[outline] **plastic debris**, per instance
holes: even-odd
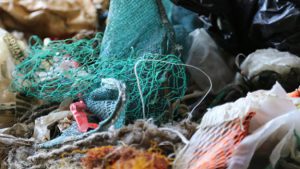
[[[223,120],[225,121],[218,125],[205,126],[201,126],[193,136],[186,147],[179,153],[174,164],[174,169],[193,169],[204,168],[211,169],[222,168],[226,168],[228,162],[232,156],[235,149],[244,138],[248,135],[249,127],[250,122],[255,113],[250,113],[244,117],[239,117],[245,120],[237,119],[230,121]]]
[[[217,45],[207,32],[203,29],[196,29],[188,35],[188,43],[190,44],[190,48],[188,52],[188,57],[186,63],[200,68],[206,72],[208,72],[208,74],[212,80],[213,86],[213,92],[217,92],[233,80],[234,75],[232,70],[227,66],[224,60],[224,53]],[[200,88],[200,89],[205,90],[209,89],[209,85],[206,77],[194,69],[189,69],[190,73],[192,77]]]
[[[73,1],[65,0],[58,1],[52,0],[46,1],[24,0],[20,0],[12,1],[8,0],[4,0],[0,2],[0,10],[1,14],[0,19],[3,24],[5,29],[13,29],[31,33],[39,35],[43,37],[67,37],[78,32],[83,29],[87,29],[92,30],[95,28],[96,18],[96,10],[91,0],[71,0]]]
[[[287,51],[296,55],[300,55],[300,47],[299,49],[300,37],[299,29],[298,25],[300,24],[299,17],[300,19],[300,6],[299,2],[295,1],[285,1],[263,0],[257,0],[258,8],[253,18],[251,25],[251,29],[249,33],[249,37],[256,43],[260,44],[260,48],[265,48],[270,47],[275,48],[281,51]]]
[[[33,136],[36,140],[37,141],[45,142],[50,140],[50,126],[56,123],[60,120],[63,119],[68,116],[72,115],[73,114],[69,111],[60,111],[56,112],[50,112],[49,115],[43,116],[36,119],[35,122],[34,132]]]
[[[255,51],[257,52],[252,53],[241,63],[240,68],[240,72],[242,76],[246,82],[252,90],[263,89],[269,89],[278,81],[286,90],[290,92],[299,87],[300,81],[298,77],[300,73],[300,59],[299,57],[288,52],[281,52],[275,49],[268,48],[270,49],[265,49]]]
[[[83,101],[79,101],[81,102],[72,103],[70,106],[70,109],[73,115],[78,127],[79,131],[83,132],[87,132],[90,129],[94,129],[98,127],[98,124],[96,123],[89,123],[88,121],[88,117],[86,113],[85,114],[86,106]]]
[[[204,116],[197,132],[193,136],[189,142],[176,158],[174,166],[177,168],[195,168],[199,167],[210,168],[226,168],[232,165],[234,169],[240,169],[242,164],[245,169],[248,167],[249,161],[245,161],[251,159],[255,149],[254,147],[252,148],[247,144],[249,139],[253,141],[251,145],[256,147],[261,144],[256,144],[258,140],[253,140],[249,138],[258,138],[265,141],[262,134],[268,138],[267,132],[271,127],[273,132],[279,129],[265,123],[272,122],[272,120],[278,118],[287,113],[297,111],[296,105],[292,102],[285,91],[279,84],[275,84],[273,88],[269,91],[265,91],[261,90],[248,94],[245,98],[241,98],[235,102],[222,105],[210,109]],[[259,127],[264,125],[266,128],[263,132]],[[270,148],[276,148],[276,147],[269,144]],[[278,157],[276,158],[272,158],[273,161],[277,161]],[[290,131],[296,128],[291,127],[289,131]],[[241,162],[242,158],[246,159]],[[286,116],[290,118],[294,116]],[[280,121],[284,123],[288,121]],[[252,112],[256,114],[251,115]]]
[[[15,0],[0,0],[0,24],[10,32],[0,29],[0,169],[42,168],[81,169],[95,168],[108,169],[261,169],[300,169],[299,161],[300,131],[300,68],[298,40],[299,3],[295,1],[256,0],[252,1],[178,0],[77,0],[48,1]],[[29,39],[28,48],[19,39]],[[16,33],[15,29],[26,32]],[[31,37],[32,33],[40,35]]]
[[[218,45],[228,51],[237,54],[241,52],[247,54],[252,52],[257,49],[269,48],[270,47],[275,48],[281,51],[288,51],[299,56],[300,52],[299,44],[300,40],[299,35],[299,19],[300,13],[299,6],[299,2],[295,1],[258,0],[246,1],[240,1],[236,0],[232,1],[228,0],[223,1],[209,0],[204,1],[196,0],[171,0],[176,4],[198,13],[206,28],[217,42]]]

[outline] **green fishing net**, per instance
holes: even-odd
[[[167,61],[171,63],[181,63],[180,59],[173,55],[164,55],[146,54],[143,58],[138,57],[132,52],[128,57],[120,58],[111,57],[109,58],[94,57],[99,51],[101,33],[91,40],[80,40],[69,43],[73,40],[58,41],[54,41],[44,47],[39,43],[35,43],[31,46],[30,57],[20,64],[16,66],[16,72],[13,74],[14,80],[12,84],[14,89],[18,91],[43,100],[60,102],[67,98],[73,98],[84,97],[99,87],[102,78],[114,78],[125,82],[126,86],[127,103],[126,110],[129,119],[133,119],[142,118],[142,110],[139,92],[137,86],[137,81],[134,72],[134,67],[137,61],[143,59],[153,59],[163,61]],[[161,111],[165,110],[175,101],[183,96],[186,90],[186,80],[184,67],[161,62],[144,61],[137,65],[137,71],[143,93],[143,99],[146,105],[147,117],[157,117],[161,115]],[[37,42],[39,39],[34,38]]]
[[[83,39],[81,40],[75,40],[71,39],[56,41],[52,41],[46,45],[36,36],[32,37],[29,42],[29,56],[23,62],[16,66],[15,72],[13,74],[14,80],[12,84],[12,88],[27,95],[51,102],[60,102],[69,97],[74,98],[78,97],[78,94],[89,92],[96,85],[101,82],[101,77],[95,78],[97,69],[95,64],[97,59],[99,58],[102,36],[102,34],[97,34],[94,39],[88,40]]]
[[[83,39],[79,40],[69,39],[52,41],[45,45],[38,37],[32,37],[29,42],[29,57],[24,60],[21,64],[17,65],[13,76],[14,80],[12,84],[12,88],[17,91],[43,100],[50,101],[60,102],[67,98],[88,98],[90,93],[97,92],[101,84],[101,79],[106,78],[113,78],[123,82],[126,86],[126,102],[124,110],[120,118],[127,122],[130,122],[140,118],[152,118],[157,122],[172,120],[174,110],[172,104],[176,101],[181,99],[185,93],[187,84],[186,79],[185,68],[181,65],[176,65],[182,63],[180,59],[176,56],[167,54],[172,53],[174,48],[174,33],[169,24],[165,14],[163,6],[160,0],[111,0],[110,9],[107,28],[104,34],[99,33],[92,39]],[[135,72],[135,66],[139,81],[144,103],[144,114]]]
[[[174,52],[175,41],[174,32],[172,26],[169,22],[163,5],[162,0],[111,0],[108,18],[108,22],[103,39],[102,53],[101,56],[110,57],[114,56],[121,57],[127,57],[130,52],[132,48],[139,50],[140,55],[147,53],[169,54]]]

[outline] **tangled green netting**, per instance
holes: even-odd
[[[114,78],[120,80],[126,84],[126,108],[125,106],[126,118],[132,120],[142,118],[142,106],[137,83],[134,72],[134,67],[137,61],[144,59],[152,59],[165,61],[173,63],[182,63],[179,58],[173,55],[166,55],[146,54],[141,57],[137,52],[133,51],[126,57],[100,57],[100,51],[102,38],[102,34],[98,33],[94,38],[89,40],[85,39],[77,40],[72,39],[53,41],[44,46],[42,42],[37,36],[30,39],[29,56],[21,64],[17,65],[13,76],[14,80],[12,84],[12,88],[17,91],[43,100],[50,101],[60,102],[67,98],[74,98],[83,97],[88,94],[99,86],[102,78]],[[183,96],[186,90],[186,76],[184,67],[160,62],[140,62],[137,68],[139,78],[145,104],[146,117],[149,118],[161,119],[164,111],[168,111],[172,103]]]

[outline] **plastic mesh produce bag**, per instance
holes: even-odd
[[[247,136],[250,122],[255,113],[250,113],[243,119],[245,120],[237,119],[222,123],[218,125],[200,127],[190,140],[190,144],[180,153],[175,162],[174,167],[177,169],[225,169],[228,161],[231,157],[234,150],[243,138]]]
[[[291,98],[289,98],[283,88],[278,83],[270,90],[259,90],[252,93],[248,93],[245,98],[241,98],[234,102],[224,104],[208,110],[204,116],[197,132],[193,136],[189,142],[176,158],[175,163],[176,169],[197,168],[195,167],[202,168],[225,168],[234,166],[234,169],[241,169],[241,165],[245,169],[247,168],[255,150],[261,144],[258,142],[264,142],[266,138],[269,138],[269,134],[273,133],[279,129],[286,121],[278,120],[281,122],[274,125],[270,125],[266,123],[280,117],[289,112],[297,111],[297,109]],[[255,134],[259,127],[265,125],[267,130],[263,130]],[[252,115],[248,112],[255,112],[255,115]],[[293,131],[293,126],[289,128]],[[246,135],[249,131],[250,135]],[[287,117],[294,117],[291,115]]]

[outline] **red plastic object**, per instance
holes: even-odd
[[[88,120],[87,114],[85,113],[86,107],[85,103],[83,101],[79,101],[79,102],[74,103],[70,105],[70,110],[72,113],[77,123],[79,131],[82,132],[87,132],[89,128],[90,129],[94,129],[98,127],[98,124],[94,123],[89,123]]]

